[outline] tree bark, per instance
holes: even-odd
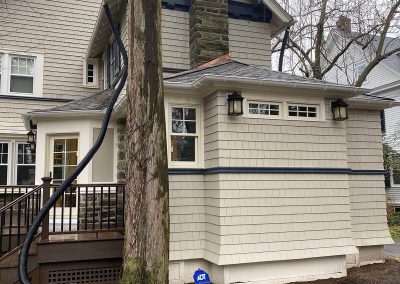
[[[161,0],[128,0],[129,26],[129,73],[127,89],[127,105],[126,150],[127,164],[125,226],[124,261],[123,273],[121,283],[163,284],[168,282],[169,248],[169,197],[165,118],[164,111],[163,80],[161,54]]]

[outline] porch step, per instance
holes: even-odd
[[[121,232],[116,231],[102,232],[93,232],[68,234],[59,233],[49,236],[49,240],[43,241],[38,238],[32,245],[29,258],[28,269],[32,278],[32,284],[61,283],[79,283],[118,284],[120,269],[122,262],[122,256],[124,236]],[[18,263],[19,251],[17,249],[0,259],[0,283],[18,283]],[[71,279],[66,282],[61,282],[61,279]]]

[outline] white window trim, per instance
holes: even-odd
[[[83,65],[83,86],[89,88],[99,88],[99,69],[100,71],[99,64],[100,60],[99,59],[91,58],[89,59],[84,60]],[[93,73],[94,71],[93,78],[93,83],[88,82],[87,79],[87,68],[88,64],[92,64],[93,66]]]
[[[1,85],[0,94],[3,95],[19,96],[32,97],[43,97],[43,80],[44,58],[44,53],[29,53],[20,51],[4,49],[0,49],[0,53],[3,54],[2,67]],[[34,72],[33,93],[26,93],[10,92],[11,68],[11,57],[14,56],[29,58],[34,58]]]
[[[287,102],[286,104],[285,111],[287,118],[287,120],[295,120],[314,121],[320,121],[321,119],[321,109],[320,105],[316,104],[312,104],[296,103]],[[316,107],[316,117],[307,117],[293,116],[289,116],[289,106],[306,107]]]
[[[8,144],[8,148],[7,165],[7,185],[11,185],[11,168],[12,170],[11,163],[11,157],[12,153],[11,149],[12,143],[9,141],[4,141],[0,140],[0,143]]]
[[[15,154],[14,152],[15,160],[14,166],[15,174],[15,178],[14,176],[15,182],[14,182],[17,186],[18,170],[18,166],[34,166],[35,168],[35,180],[36,178],[36,156],[35,159],[35,163],[33,164],[19,164],[18,161],[18,145],[22,144],[25,145],[29,143],[21,141],[16,141],[15,144]]]
[[[246,98],[243,101],[244,114],[243,117],[252,119],[266,119],[270,120],[275,119],[294,121],[292,120],[299,121],[326,121],[325,112],[325,101],[326,100],[322,99],[321,103],[315,102],[308,104],[303,102],[287,101],[265,100]],[[249,103],[253,103],[280,104],[280,112],[279,116],[252,114],[249,113]],[[309,117],[297,117],[289,116],[289,108],[288,110],[289,105],[303,106],[312,107],[317,107],[317,117],[313,118]]]
[[[198,168],[202,167],[203,162],[202,147],[203,142],[202,135],[202,110],[201,105],[197,104],[173,103],[172,102],[167,104],[167,140],[168,162],[169,166],[173,168]],[[172,161],[171,156],[171,135],[178,136],[191,136],[196,137],[195,142],[195,162],[177,161]],[[190,133],[172,133],[172,107],[191,108],[196,109],[196,134]]]
[[[248,115],[246,116],[256,118],[273,119],[282,119],[283,117],[283,102],[269,101],[249,100],[244,100],[243,103],[245,104],[244,107],[244,112]],[[250,103],[261,104],[271,104],[278,105],[279,107],[279,115],[270,115],[258,114],[254,114],[250,113],[250,109],[249,104],[252,104]]]

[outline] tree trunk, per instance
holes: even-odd
[[[129,21],[129,73],[127,91],[127,100],[128,104],[127,115],[126,140],[127,160],[125,227],[124,262],[123,273],[121,283],[163,284],[168,282],[169,248],[169,219],[168,172],[164,107],[162,66],[161,57],[161,0],[128,0]]]

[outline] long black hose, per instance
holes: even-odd
[[[93,147],[92,147],[73,172],[64,182],[43,206],[28,231],[20,252],[18,270],[20,282],[23,284],[30,284],[30,282],[27,269],[28,255],[31,245],[40,225],[48,213],[57,201],[71,185],[72,183],[87,165],[89,163],[100,147],[104,139],[109,123],[114,106],[126,82],[128,74],[128,56],[118,31],[113,21],[107,1],[103,1],[103,7],[112,31],[115,36],[121,54],[122,54],[124,66],[121,71],[120,82],[118,86],[115,90],[109,105],[105,113],[101,129],[97,139]]]
[[[283,68],[283,63],[284,55],[287,44],[289,37],[290,28],[287,28],[285,32],[284,37],[282,43],[280,54],[279,63],[279,71],[282,72]]]

